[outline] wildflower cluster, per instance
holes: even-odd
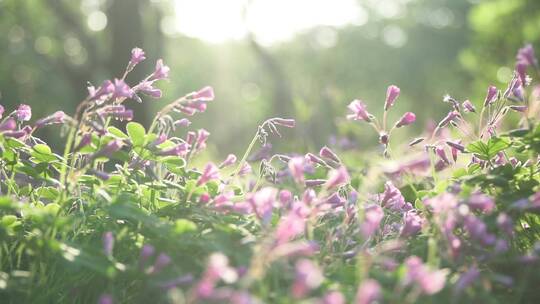
[[[261,123],[241,159],[230,153],[223,161],[203,162],[197,157],[207,148],[210,132],[190,129],[190,118],[203,112],[215,98],[213,89],[208,86],[165,104],[147,127],[133,121],[134,115],[128,103],[163,97],[157,83],[168,78],[169,68],[158,59],[153,72],[136,84],[128,84],[125,77],[147,58],[143,50],[135,48],[122,76],[88,88],[88,94],[71,117],[61,112],[32,121],[31,107],[23,104],[10,112],[0,105],[0,297],[8,303],[49,302],[116,303],[130,302],[199,303],[387,303],[538,302],[540,250],[540,129],[537,119],[540,102],[540,88],[527,73],[538,73],[538,64],[531,45],[519,50],[513,78],[504,91],[489,85],[485,99],[477,102],[444,97],[451,109],[439,122],[430,124],[422,135],[403,145],[408,153],[389,153],[392,132],[417,120],[414,113],[406,112],[389,128],[386,117],[401,92],[395,85],[388,87],[381,121],[367,111],[365,103],[357,99],[349,104],[347,119],[369,123],[376,131],[385,152],[382,159],[365,151],[343,156],[327,145],[309,153],[272,153],[271,135],[281,136],[281,129],[295,127],[294,119],[272,118]],[[64,154],[57,154],[33,132],[40,128],[61,126],[67,133]],[[504,118],[516,114],[519,128],[509,130]],[[371,165],[360,166],[366,157]],[[261,149],[254,152],[259,141]]]

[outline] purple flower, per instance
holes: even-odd
[[[488,88],[484,103],[484,107],[486,107],[492,103],[496,100],[498,91],[496,87],[492,85],[491,84]]]
[[[103,250],[106,256],[112,256],[113,252],[114,244],[114,236],[112,232],[109,231],[104,233],[102,238],[103,246]]]
[[[340,163],[341,161],[337,155],[329,148],[326,146],[323,146],[319,152],[319,155],[324,158],[329,159],[337,163]]]
[[[66,116],[64,112],[62,111],[58,111],[53,114],[44,118],[38,120],[35,124],[36,128],[40,128],[46,125],[56,124],[60,124],[64,123]]]
[[[192,124],[190,120],[186,118],[182,118],[182,119],[175,121],[174,124],[175,127],[187,127]]]
[[[1,104],[0,107],[0,117],[1,119],[5,110],[3,106]]]
[[[229,154],[225,160],[219,165],[219,168],[223,168],[229,166],[233,164],[237,161],[237,157],[233,154]]]
[[[509,108],[517,112],[526,112],[528,108],[526,105],[512,105],[510,106],[509,107]]]
[[[348,105],[348,109],[353,113],[348,115],[347,114],[347,119],[354,120],[363,120],[367,122],[371,122],[370,114],[367,112],[367,108],[363,101],[359,100],[354,100]]]
[[[322,166],[327,166],[327,165],[322,159],[311,153],[307,153],[305,156],[305,159],[310,162],[318,164]]]
[[[451,148],[459,151],[463,153],[464,151],[465,153],[465,147],[459,143],[454,142],[450,141],[446,141],[446,144],[451,147]]]
[[[474,106],[469,100],[465,100],[462,104],[462,105],[466,112],[476,113],[476,108]]]
[[[207,130],[203,129],[199,129],[197,132],[197,136],[195,146],[198,149],[204,149],[206,146],[206,142],[210,134]]]
[[[419,258],[415,256],[410,256],[405,262],[407,269],[407,273],[405,277],[405,284],[409,284],[414,282],[418,285],[424,294],[430,295],[434,294],[440,291],[444,286],[446,281],[447,271],[443,270],[436,270],[432,271],[425,266]]]
[[[11,118],[8,118],[8,119],[1,123],[0,124],[0,132],[12,131],[13,130],[17,127],[15,119]]]
[[[495,203],[494,200],[490,197],[484,194],[480,193],[475,193],[468,197],[467,205],[473,210],[477,210],[481,211],[485,213],[491,213],[495,207]]]
[[[406,112],[395,125],[396,128],[400,128],[400,127],[409,125],[415,122],[416,118],[415,114],[411,112]]]
[[[141,268],[151,256],[153,256],[155,252],[155,248],[152,245],[146,244],[141,248],[139,259],[139,264]]]
[[[202,174],[199,178],[197,182],[197,186],[200,186],[206,183],[211,180],[218,179],[219,177],[219,171],[217,167],[212,163],[208,163],[205,167]]]
[[[304,232],[305,228],[306,221],[304,217],[300,216],[297,212],[291,211],[286,215],[281,218],[278,223],[275,233],[276,243],[281,244],[285,243]]]
[[[476,281],[477,281],[480,275],[480,271],[479,270],[476,266],[472,266],[472,267],[462,274],[461,275],[458,280],[455,284],[454,289],[454,294],[457,295],[461,294],[464,289],[471,285]]]
[[[89,99],[94,101],[98,104],[102,104],[108,96],[114,92],[115,88],[114,84],[109,80],[105,80],[100,87],[96,90],[93,86],[89,86],[88,88],[89,94]]]
[[[424,222],[424,219],[414,211],[409,211],[405,213],[404,212],[403,221],[403,225],[401,229],[400,235],[403,237],[407,237],[415,235],[421,230]]]
[[[308,187],[314,187],[322,185],[327,181],[323,179],[311,179],[309,180],[305,180],[305,186]]]
[[[239,176],[243,176],[248,174],[252,172],[252,169],[250,165],[246,162],[245,161],[241,168],[239,172],[238,173]]]
[[[377,281],[370,279],[362,281],[357,291],[355,303],[358,304],[373,304],[378,302],[382,295],[381,288]]]
[[[326,189],[332,189],[332,188],[340,186],[349,182],[350,178],[347,169],[343,166],[342,166],[337,169],[331,170],[329,173],[325,186]]]
[[[100,150],[94,154],[92,158],[103,157],[109,157],[114,153],[121,149],[121,148],[123,144],[120,140],[115,140],[110,141]]]
[[[531,44],[527,44],[522,48],[519,49],[517,55],[516,54],[516,59],[518,62],[522,62],[530,66],[538,66],[538,63],[534,53],[534,49],[532,45]]]
[[[114,302],[113,297],[111,295],[107,294],[102,294],[99,299],[98,302],[98,304],[113,304]]]
[[[25,104],[20,104],[16,111],[16,116],[17,120],[22,121],[28,121],[30,120],[32,115],[31,108],[31,107]]]
[[[151,81],[159,80],[163,79],[168,78],[170,68],[167,66],[163,64],[163,60],[162,59],[158,59],[156,63],[155,70],[149,79]]]
[[[140,48],[133,48],[131,52],[131,58],[129,64],[131,68],[132,68],[141,62],[146,59],[145,54],[145,52]]]
[[[296,263],[295,267],[296,273],[294,282],[291,289],[292,296],[297,299],[303,297],[307,295],[309,291],[318,287],[323,282],[324,278],[320,270],[314,263],[307,259],[301,259]]]
[[[171,259],[168,255],[164,253],[160,253],[156,259],[152,269],[152,273],[158,273],[164,269],[164,268],[170,264],[172,260]]]
[[[114,87],[113,98],[130,98],[132,97],[134,93],[133,91],[123,80],[119,79],[115,79],[114,82]]]
[[[196,92],[193,92],[189,97],[195,100],[206,101],[210,101],[214,100],[215,97],[213,88],[211,86],[207,86],[203,88]]]
[[[305,158],[301,157],[293,157],[288,163],[289,172],[295,181],[296,182],[300,184],[304,182]]]
[[[137,86],[139,91],[146,95],[147,95],[153,98],[161,98],[162,96],[162,91],[159,89],[152,86],[152,82],[150,81],[147,81],[143,82]]]
[[[331,291],[326,294],[325,294],[320,303],[321,304],[345,304],[346,302],[346,300],[344,296],[341,292],[337,291]]]
[[[368,238],[374,234],[379,227],[380,223],[384,216],[384,211],[380,206],[372,204],[366,207],[364,211],[364,221],[360,226],[361,232],[364,238]]]
[[[436,154],[444,163],[449,164],[450,164],[450,162],[443,147],[439,146],[438,145],[435,149],[435,152]]]
[[[279,201],[280,202],[282,206],[286,206],[292,201],[293,197],[292,193],[288,190],[281,190],[278,195]]]
[[[412,209],[412,207],[409,203],[405,202],[405,199],[398,188],[394,186],[394,184],[390,181],[385,182],[385,189],[383,193],[379,195],[381,207],[388,208],[394,211],[400,212],[404,212]]]
[[[394,105],[395,101],[398,97],[400,94],[400,88],[394,85],[392,85],[387,88],[387,90],[386,99],[384,109],[385,111],[389,111],[387,110]]]
[[[162,156],[185,156],[189,150],[189,145],[186,143],[180,143],[173,147],[159,151],[155,154]]]
[[[459,113],[456,111],[451,111],[441,120],[437,126],[437,128],[442,128],[446,126],[447,125],[457,117],[459,117]]]

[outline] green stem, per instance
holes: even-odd
[[[259,132],[258,129],[255,135],[249,145],[243,156],[234,172],[231,175],[231,177],[234,177],[239,173],[247,159],[257,140],[259,136]]]

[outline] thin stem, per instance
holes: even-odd
[[[259,128],[249,145],[243,156],[234,172],[231,175],[231,177],[234,177],[239,173],[247,159],[257,140],[259,136]]]

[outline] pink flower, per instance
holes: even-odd
[[[447,271],[443,270],[438,270],[432,271],[425,265],[422,262],[417,256],[412,256],[406,259],[405,264],[407,268],[407,273],[403,282],[407,285],[414,282],[418,285],[424,294],[430,295],[434,294],[438,292],[444,287],[446,280]]]
[[[197,132],[197,136],[195,146],[198,149],[204,149],[206,146],[206,142],[210,134],[207,130],[203,129],[199,129]]]
[[[292,193],[288,190],[281,190],[279,193],[278,198],[279,196],[279,201],[281,204],[281,206],[287,206],[292,201],[293,197]]]
[[[115,79],[114,82],[114,87],[113,98],[130,98],[132,97],[134,93],[133,91],[123,80],[119,79]]]
[[[498,91],[496,87],[492,85],[491,84],[488,88],[487,94],[484,103],[484,107],[486,107],[491,104],[496,100]]]
[[[110,141],[100,150],[94,154],[92,158],[103,157],[109,157],[114,153],[121,149],[123,145],[123,143],[119,140],[114,139]]]
[[[189,149],[189,145],[186,143],[180,143],[175,146],[160,151],[156,153],[157,155],[162,156],[184,156],[188,153]]]
[[[32,115],[31,108],[31,107],[25,104],[20,104],[17,110],[16,111],[16,116],[17,120],[22,121],[28,121],[30,120]]]
[[[437,126],[437,128],[442,128],[446,126],[449,122],[454,120],[455,118],[460,116],[458,112],[456,111],[451,111],[441,120]]]
[[[291,292],[294,298],[301,298],[307,295],[309,291],[316,288],[323,282],[324,278],[320,270],[314,263],[309,260],[305,259],[300,259],[296,264],[296,273],[295,280],[292,286]]]
[[[98,304],[113,304],[114,302],[113,297],[111,295],[107,294],[102,294],[99,299],[98,302]]]
[[[327,146],[323,146],[325,147],[322,147],[319,153],[320,156],[324,158],[329,159],[337,163],[340,163],[341,161],[337,155],[329,148]]]
[[[145,54],[145,52],[140,48],[133,48],[131,52],[131,58],[129,64],[132,68],[141,62],[146,59]]]
[[[368,238],[374,234],[379,227],[380,223],[384,216],[384,211],[380,206],[372,204],[366,207],[364,211],[364,220],[360,227],[362,234],[364,238]]]
[[[470,112],[474,113],[476,112],[476,108],[474,106],[469,100],[465,100],[462,104],[462,105],[466,112]]]
[[[241,168],[239,172],[238,173],[239,176],[244,176],[252,172],[252,169],[249,163],[245,162],[244,163]]]
[[[35,127],[38,128],[42,127],[46,125],[56,124],[60,124],[63,123],[66,117],[65,113],[62,111],[58,111],[53,114],[44,118],[40,119],[35,123]]]
[[[444,193],[434,197],[424,200],[424,205],[432,209],[434,213],[445,213],[455,209],[458,203],[457,198],[453,195],[449,193]]]
[[[0,117],[1,119],[5,110],[3,106],[1,104],[0,107]]]
[[[103,244],[103,250],[106,256],[112,256],[114,244],[114,237],[113,233],[109,231],[104,233],[102,238]]]
[[[214,91],[212,87],[211,86],[207,86],[192,94],[189,96],[195,100],[206,101],[210,101],[214,100],[215,96],[214,95]]]
[[[325,186],[327,189],[331,189],[340,186],[349,182],[350,178],[346,168],[342,166],[337,169],[331,170],[330,172],[326,183]]]
[[[406,112],[395,125],[396,128],[400,128],[400,127],[409,125],[415,122],[416,118],[415,114],[411,112]]]
[[[465,148],[462,144],[450,141],[446,141],[446,144],[451,147],[451,148],[463,153],[464,151],[465,153]]]
[[[138,85],[137,87],[140,92],[153,98],[161,98],[162,96],[162,91],[159,89],[152,86],[152,82],[150,81],[145,81]]]
[[[516,54],[516,59],[518,62],[522,62],[530,66],[537,66],[538,64],[537,60],[534,53],[534,49],[532,45],[531,44],[527,44],[522,48],[519,49],[517,55]]]
[[[324,296],[320,304],[345,304],[346,302],[346,300],[344,296],[341,292],[335,291],[331,291],[324,295]]]
[[[400,94],[400,88],[394,85],[392,85],[387,88],[387,90],[386,99],[384,109],[385,111],[389,111],[387,110],[394,105],[395,101],[398,97]]]
[[[205,167],[202,174],[199,178],[197,182],[197,186],[200,186],[206,183],[211,180],[218,179],[219,177],[219,171],[217,167],[212,163],[208,163]]]
[[[347,119],[354,120],[363,120],[367,122],[371,121],[370,115],[367,111],[367,108],[365,104],[360,100],[354,100],[348,105],[348,109],[354,114],[351,114],[347,115]]]
[[[288,163],[288,167],[291,175],[295,181],[296,182],[300,184],[304,182],[304,178],[305,160],[303,157],[293,157]]]
[[[229,154],[225,160],[219,165],[219,168],[223,168],[231,165],[235,163],[237,159],[237,157],[233,154]]]
[[[381,297],[381,288],[377,281],[371,279],[367,279],[362,282],[359,287],[357,291],[355,303],[358,304],[371,304],[378,303],[378,301]]]
[[[443,147],[439,146],[438,145],[435,149],[435,152],[438,157],[446,164],[450,164],[450,162]]]
[[[192,124],[190,120],[186,118],[182,118],[182,119],[175,121],[174,124],[175,127],[187,127]]]
[[[304,232],[306,220],[302,217],[295,211],[291,211],[286,215],[282,217],[277,225],[275,235],[277,244],[282,244],[287,242]]]
[[[490,197],[484,194],[480,193],[475,193],[471,195],[470,195],[468,199],[467,204],[472,210],[477,210],[481,211],[485,213],[491,213],[495,207],[495,203],[493,199]]]
[[[152,273],[157,273],[161,272],[164,268],[170,264],[172,260],[171,259],[168,255],[164,253],[160,253],[156,259],[152,269]]]
[[[414,211],[409,211],[405,213],[404,214],[403,221],[403,225],[401,229],[400,235],[403,237],[407,237],[415,235],[421,230],[424,222],[424,219]]]
[[[472,266],[472,267],[462,274],[461,275],[455,284],[454,289],[454,294],[457,295],[461,294],[461,292],[476,281],[480,275],[480,271],[479,270],[476,266]]]
[[[162,59],[158,59],[156,63],[155,70],[149,79],[151,81],[159,80],[168,78],[170,69],[169,67],[163,64],[163,60]]]

